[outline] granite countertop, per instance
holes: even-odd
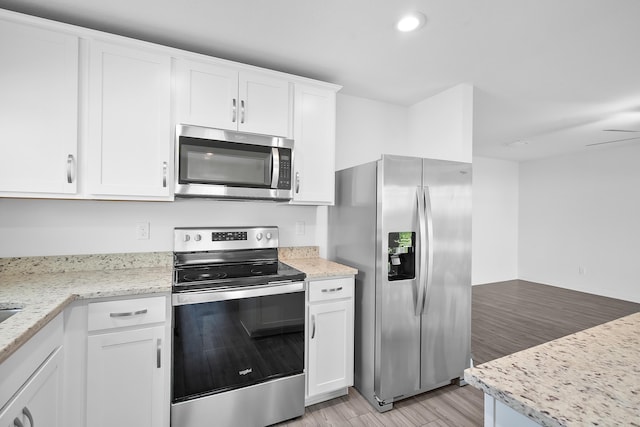
[[[107,297],[132,296],[172,292],[173,252],[157,252],[153,253],[137,253],[13,258],[0,258],[0,308],[21,308],[23,309],[0,324],[0,364],[28,340],[68,305],[77,300]],[[308,278],[356,275],[356,269],[319,258],[317,247],[291,247],[279,249],[280,260],[306,273]]]
[[[613,425],[640,426],[640,312],[480,365],[465,371],[465,381],[541,425],[552,427],[560,426]]]
[[[172,284],[172,253],[149,253],[147,254],[121,254],[48,257],[0,258],[0,308],[9,308],[18,307],[23,309],[0,324],[0,364],[73,301],[81,299],[142,295],[158,293],[170,293]]]
[[[333,277],[355,275],[358,273],[357,269],[331,261],[319,257],[318,247],[314,246],[310,247],[279,248],[279,257],[281,261],[299,270],[305,272],[307,279],[328,278]]]

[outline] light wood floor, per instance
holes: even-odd
[[[516,280],[477,286],[473,286],[472,310],[472,351],[476,365],[639,311],[639,304],[523,281]],[[483,396],[480,391],[470,386],[451,385],[396,403],[393,410],[380,414],[351,387],[347,396],[308,407],[302,417],[278,425],[282,426],[380,426],[477,427],[483,425]]]

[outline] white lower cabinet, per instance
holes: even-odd
[[[60,407],[61,399],[59,391],[61,383],[62,349],[58,348],[37,371],[24,387],[0,415],[0,426],[29,427],[40,425],[53,427],[60,426]]]
[[[0,375],[2,388],[0,406],[0,426],[5,427],[62,426],[61,415],[62,409],[63,355],[62,336],[63,332],[61,316],[53,320],[42,330],[8,359],[0,365]]]
[[[354,277],[338,278],[339,279],[312,280],[308,281],[307,300],[307,342],[306,361],[307,387],[305,402],[306,406],[346,394],[349,386],[353,385],[354,308]]]
[[[164,326],[96,335],[88,337],[87,422],[89,426],[110,426],[125,425],[153,427],[162,425],[161,419],[163,411],[159,410],[163,402],[163,361],[161,355],[164,338]]]
[[[87,341],[87,393],[86,414],[87,426],[92,427],[123,426],[160,427],[169,425],[168,409],[169,405],[168,387],[170,354],[165,323],[167,310],[165,297],[131,299],[89,304],[88,314],[89,334]]]

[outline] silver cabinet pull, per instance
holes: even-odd
[[[162,345],[162,341],[161,339],[157,339],[157,361],[156,359],[157,364],[157,368],[161,368],[161,355]]]
[[[24,427],[23,423],[16,417],[13,422],[13,425],[16,427]]]
[[[315,315],[312,315],[312,334],[311,339],[314,339],[316,331],[316,326]]]
[[[245,101],[243,100],[241,100],[241,123],[244,124],[245,122]]]
[[[163,163],[163,177],[162,184],[163,188],[166,188],[167,186],[167,169],[168,165],[166,161],[164,162]]]
[[[33,419],[32,415],[27,407],[24,407],[22,411],[22,413],[28,418],[31,427],[35,427],[34,419]]]
[[[300,176],[299,172],[296,172],[295,181],[295,192],[298,193],[299,193],[300,185]]]
[[[128,317],[145,314],[149,311],[146,309],[130,312],[110,313],[110,317],[115,318],[124,317]]]
[[[342,291],[343,287],[339,287],[337,288],[326,288],[321,290],[321,292],[326,293],[330,293]]]
[[[233,98],[232,103],[232,123],[234,123],[236,122],[237,114],[237,108],[236,104],[237,102],[235,98]]]
[[[75,161],[74,156],[73,154],[69,154],[67,158],[67,182],[68,184],[72,184],[74,180],[75,176],[75,169],[74,165]]]

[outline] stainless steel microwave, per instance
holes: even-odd
[[[293,140],[269,136],[187,125],[177,125],[176,130],[176,170],[175,195],[183,197],[197,197],[286,201],[292,199]]]

